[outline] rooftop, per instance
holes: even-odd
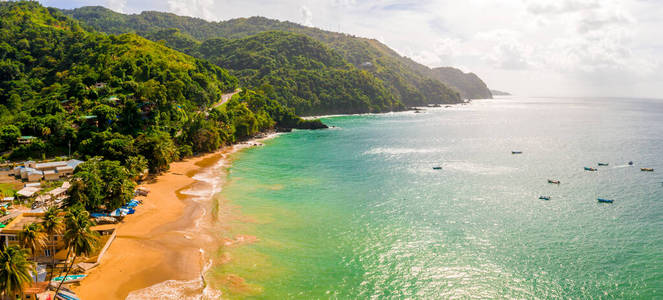
[[[26,187],[18,191],[17,192],[18,195],[26,197],[31,197],[35,195],[36,193],[40,191],[40,188],[36,187]]]
[[[32,223],[41,223],[42,221],[43,213],[24,213],[18,216],[13,220],[4,228],[2,229],[2,233],[17,233],[23,230],[24,226],[28,225]]]
[[[67,161],[67,165],[75,169],[79,164],[83,163],[83,161],[78,160],[74,159],[70,159],[72,160]]]
[[[36,169],[53,168],[64,166],[68,165],[66,161],[54,161],[56,162],[41,163],[37,163],[35,166]]]
[[[24,288],[23,293],[31,295],[35,294],[39,294],[44,292],[48,289],[49,282],[45,281],[44,282],[40,282],[36,283],[32,282],[27,286]]]

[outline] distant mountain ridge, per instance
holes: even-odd
[[[398,101],[410,106],[432,103],[457,103],[462,101],[462,95],[475,93],[465,90],[463,84],[440,81],[431,69],[399,54],[377,40],[357,37],[304,26],[290,22],[273,20],[262,17],[240,18],[218,22],[210,22],[197,18],[180,16],[170,13],[150,11],[132,15],[121,14],[102,7],[83,7],[76,9],[62,11],[67,14],[98,30],[114,34],[132,32],[147,36],[166,29],[177,28],[183,35],[187,35],[195,40],[202,41],[212,38],[238,39],[269,31],[282,31],[306,35],[322,43],[340,53],[345,59],[356,67],[369,72],[384,82],[386,87],[392,92]]]
[[[449,67],[440,67],[432,69],[433,75],[439,80],[446,83],[451,87],[459,91],[462,98],[467,99],[492,99],[492,94],[484,82],[474,73],[465,73],[458,69]]]
[[[507,92],[496,90],[491,90],[491,93],[496,96],[511,96],[512,94]]]

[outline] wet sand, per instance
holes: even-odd
[[[192,178],[209,167],[216,166],[231,153],[250,146],[245,143],[225,148],[218,152],[177,162],[171,164],[169,171],[159,176],[150,183],[140,185],[151,189],[148,197],[137,197],[145,202],[137,208],[135,215],[127,216],[117,229],[117,237],[101,261],[100,265],[88,273],[88,277],[83,280],[80,286],[71,288],[83,299],[124,299],[133,291],[144,289],[168,280],[188,281],[200,279],[205,259],[200,249],[214,249],[221,241],[214,241],[201,227],[198,221],[205,218],[204,203],[194,201],[195,197],[182,193],[191,190],[210,188],[207,183]],[[191,292],[197,294],[202,293],[202,283],[200,289]]]

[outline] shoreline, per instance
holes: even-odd
[[[217,291],[209,290],[205,287],[204,274],[210,263],[206,253],[215,250],[222,241],[210,236],[212,219],[210,213],[212,196],[219,192],[218,188],[224,184],[226,175],[218,170],[230,167],[230,156],[234,153],[277,135],[273,133],[222,148],[215,152],[171,163],[169,170],[140,185],[151,189],[147,197],[135,197],[143,200],[143,205],[138,207],[135,214],[128,216],[116,227],[117,237],[102,259],[99,266],[89,271],[85,280],[78,286],[71,287],[81,299],[120,299],[131,298],[140,299],[161,298],[165,294],[176,298],[200,295],[219,296]],[[206,177],[206,172],[214,176]],[[181,293],[176,296],[173,292]]]

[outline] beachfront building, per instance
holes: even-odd
[[[76,167],[82,163],[83,161],[73,159],[66,161],[58,161],[42,163],[37,163],[33,161],[25,161],[22,166],[15,167],[13,174],[28,182],[36,182],[44,180],[54,181],[72,175]]]
[[[23,297],[26,299],[49,299],[48,288],[49,282],[43,281],[37,283],[33,282],[23,288]],[[14,299],[19,299],[20,295],[15,295]]]
[[[19,245],[18,235],[24,228],[26,226],[33,223],[42,223],[43,219],[44,213],[37,213],[27,212],[18,216],[4,227],[0,232],[0,241],[5,247],[13,245]],[[51,262],[52,252],[52,246],[55,245],[56,260],[64,260],[64,256],[57,252],[66,252],[61,250],[66,249],[61,235],[56,235],[49,238],[47,244],[48,246],[41,249],[36,254],[38,262],[49,263]]]

